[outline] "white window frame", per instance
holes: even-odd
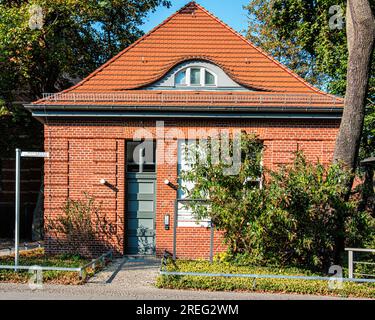
[[[186,207],[180,202],[178,202],[177,209],[177,227],[203,227],[208,228],[210,225],[210,219],[203,219],[199,221],[195,218],[192,209]],[[178,184],[181,185],[185,184],[186,187],[189,187],[179,177],[181,170],[189,170],[189,163],[184,161],[186,153],[184,156],[182,153],[186,145],[190,143],[198,143],[198,140],[188,139],[177,139],[177,145],[178,163],[177,168]],[[260,165],[261,169],[261,175],[257,178],[253,179],[249,179],[245,181],[258,183],[260,189],[264,188],[263,187],[263,170],[264,166],[263,165],[264,153],[262,149]],[[183,200],[186,196],[182,191],[180,187],[177,192],[177,198]],[[195,184],[190,182],[189,184],[193,186]]]
[[[201,227],[208,228],[210,225],[210,219],[203,219],[199,221],[195,219],[192,209],[188,208],[182,203],[178,201],[177,210],[177,227]],[[189,170],[189,164],[184,161],[185,155],[182,154],[186,145],[187,144],[194,143],[198,142],[195,140],[177,139],[178,158],[177,175],[179,177],[181,170]],[[178,199],[185,199],[186,195],[183,194],[181,189],[179,187],[177,194]],[[179,178],[178,185],[184,184],[184,182]],[[188,184],[193,185],[191,182]]]
[[[213,72],[210,70],[206,68],[202,68],[201,71],[201,79],[204,79],[200,81],[204,83],[205,83],[204,86],[211,87],[216,87],[217,85],[217,75]],[[213,75],[214,77],[214,84],[206,84],[205,81],[206,77],[205,76],[206,71],[207,72]],[[202,70],[203,69],[205,70]]]
[[[182,69],[175,73],[174,80],[175,86],[178,87],[217,87],[217,81],[218,77],[217,77],[216,73],[205,67],[197,66],[189,66],[189,67]],[[192,67],[194,69],[200,69],[200,84],[191,84],[191,71]],[[178,74],[185,71],[186,83],[184,84],[180,84],[176,82],[177,74]],[[205,73],[206,71],[213,75],[214,77],[214,84],[206,84],[205,81]]]

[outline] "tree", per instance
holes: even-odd
[[[31,118],[30,114],[24,110],[22,106],[12,103],[22,95],[27,97],[23,100],[34,100],[40,97],[43,92],[54,92],[67,88],[79,79],[87,75],[119,51],[133,42],[144,33],[138,28],[143,22],[148,13],[160,5],[169,6],[171,2],[163,0],[144,0],[140,1],[122,0],[113,1],[71,0],[36,0],[31,2],[24,0],[0,0],[0,113],[8,115],[0,124],[0,130],[3,137],[0,144],[0,154],[2,158],[13,154],[15,144],[19,147],[28,146],[42,147],[42,128],[36,120]],[[30,22],[36,17],[39,21],[38,28],[32,28]],[[37,16],[42,13],[42,19]],[[40,7],[42,12],[37,12]]]
[[[373,124],[371,120],[374,115],[373,101],[375,86],[375,71],[374,46],[375,30],[374,17],[375,3],[368,0],[327,0],[317,1],[295,0],[252,0],[247,8],[255,21],[256,28],[249,28],[250,38],[259,36],[266,50],[285,52],[286,57],[284,62],[302,76],[309,80],[308,76],[323,72],[323,77],[315,77],[317,85],[324,89],[329,89],[332,93],[341,94],[345,93],[345,105],[342,119],[335,146],[334,161],[343,162],[353,171],[357,168],[358,158],[362,134],[362,142],[361,155],[365,157],[372,153],[373,133]],[[346,13],[347,18],[346,29],[336,24],[337,29],[332,30],[332,7],[337,11],[336,20],[342,18],[345,10],[345,2],[347,6]],[[295,63],[295,59],[303,59],[305,54],[307,63],[311,63],[312,72],[306,73],[304,65]],[[341,233],[336,239],[335,245],[339,251],[343,251],[344,237]],[[348,200],[352,189],[353,179],[347,181],[345,199]],[[364,186],[372,184],[372,175],[366,173]],[[338,228],[342,230],[345,222],[342,216],[337,222]],[[290,56],[299,49],[300,53],[294,58]],[[265,24],[259,23],[259,19],[267,18]],[[330,80],[328,87],[323,84],[326,79]],[[363,120],[367,112],[367,121]],[[367,124],[363,131],[363,123]],[[366,207],[363,200],[362,208]]]
[[[160,5],[169,6],[171,2],[163,0],[144,0],[140,1],[122,0],[113,1],[71,0],[38,0],[32,1],[0,0],[0,101],[2,113],[7,113],[9,121],[3,121],[0,127],[4,138],[1,142],[1,157],[7,156],[14,153],[14,145],[21,147],[28,144],[28,140],[33,139],[40,148],[42,141],[42,128],[22,107],[13,103],[21,94],[26,96],[29,101],[39,98],[43,92],[55,92],[69,87],[79,79],[87,75],[122,49],[130,44],[144,33],[138,28],[143,22],[148,13]],[[43,19],[36,29],[31,28],[30,21],[34,18],[36,5],[42,9]],[[31,139],[18,139],[22,136],[26,136]],[[11,132],[18,132],[14,136]]]
[[[369,0],[348,0],[347,5],[347,33],[349,57],[348,64],[346,93],[345,96],[345,104],[339,132],[337,137],[334,155],[334,159],[343,161],[348,167],[354,170],[356,166],[365,114],[366,99],[368,91],[371,65],[371,60],[374,51],[375,31],[375,20]]]
[[[17,90],[22,90],[30,92],[30,99],[38,98],[44,92],[54,92],[65,88],[73,84],[75,80],[87,75],[100,65],[141,36],[142,32],[139,28],[147,14],[159,5],[170,6],[170,2],[165,0],[143,0],[139,1],[125,0],[110,1],[106,0],[97,1],[87,0],[82,1],[74,0],[36,0],[31,3],[27,1],[0,1],[0,97],[7,102],[12,101]],[[36,5],[42,9],[43,18],[35,28],[30,28],[30,21],[35,18],[41,20],[37,17],[41,12],[35,12]]]
[[[344,27],[345,8],[346,0],[327,0],[317,1],[295,0],[251,0],[247,7],[250,17],[248,37],[254,41],[300,75],[323,89],[328,90],[334,94],[344,95],[347,86],[348,58],[347,31]],[[368,35],[367,48],[367,57],[360,58],[359,62],[368,64],[363,68],[369,73],[361,72],[367,76],[369,82],[367,96],[363,94],[365,85],[358,91],[350,89],[357,94],[354,106],[348,99],[346,105],[350,104],[349,108],[346,108],[342,127],[352,131],[346,124],[345,120],[351,112],[355,106],[360,113],[358,124],[353,137],[353,143],[342,143],[341,139],[346,140],[345,135],[340,133],[341,137],[337,144],[335,159],[341,159],[354,169],[357,164],[356,160],[359,144],[358,140],[361,132],[361,121],[365,109],[366,117],[365,126],[363,131],[361,149],[361,159],[372,155],[373,145],[373,132],[371,118],[375,116],[373,105],[375,98],[375,53],[370,50],[374,36]],[[367,8],[375,9],[375,2],[365,1]],[[357,39],[353,45],[359,51],[363,50]],[[344,158],[341,151],[344,147],[350,158]],[[368,18],[370,30],[374,25],[373,18]],[[367,108],[363,106],[367,97]],[[372,69],[369,68],[369,63],[372,63]],[[359,7],[355,1],[357,12]],[[367,9],[367,14],[372,13]]]
[[[323,89],[331,91],[332,93],[341,94],[345,93],[345,85],[347,58],[346,29],[338,25],[336,30],[331,30],[330,25],[331,16],[330,9],[333,5],[339,6],[344,5],[345,0],[308,1],[304,0],[250,0],[246,8],[249,14],[249,24],[247,36],[251,40],[308,81]]]

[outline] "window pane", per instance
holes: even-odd
[[[133,163],[138,163],[139,160],[138,159],[139,157],[138,156],[134,154],[135,149],[139,143],[139,142],[128,141],[127,144],[127,153],[126,151],[127,157],[127,162],[128,164]]]
[[[179,187],[178,192],[178,199],[186,199],[186,196],[181,188],[184,187],[191,190],[194,186],[194,182],[190,181],[185,181],[181,179],[180,175],[182,171],[187,171],[191,170],[191,167],[194,162],[194,156],[193,159],[189,153],[189,147],[193,151],[197,149],[197,142],[194,140],[178,140],[178,182]],[[188,201],[178,201],[178,206],[177,210],[178,218],[177,220],[178,226],[185,227],[198,227],[196,226],[209,227],[209,219],[197,220],[192,209],[188,207]]]
[[[192,68],[191,71],[191,85],[200,85],[200,71],[201,73],[200,69],[196,68]]]
[[[175,77],[175,83],[178,85],[186,85],[186,71],[180,71]]]
[[[215,85],[215,78],[213,74],[206,70],[205,73],[205,84],[208,85]]]
[[[156,166],[155,167],[156,151],[156,142],[149,140],[145,141],[128,141],[126,147],[126,158],[127,172],[139,172],[140,166],[140,150],[142,150],[143,162],[143,172],[155,172]]]

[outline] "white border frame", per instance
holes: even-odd
[[[174,74],[174,83],[175,87],[217,87],[218,85],[218,78],[216,73],[209,69],[205,67],[199,66],[190,66],[180,70]],[[200,69],[200,84],[191,84],[191,69],[193,68]],[[186,84],[180,84],[176,82],[176,76],[181,72],[185,72],[185,74]],[[206,71],[213,75],[214,77],[214,84],[205,84],[205,73]]]

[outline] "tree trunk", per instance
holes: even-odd
[[[349,57],[347,75],[347,82],[345,98],[345,104],[340,127],[336,142],[334,154],[334,161],[340,161],[354,172],[356,167],[364,120],[367,93],[368,93],[369,76],[371,63],[371,59],[374,48],[375,29],[374,18],[370,4],[370,0],[347,0],[347,19],[346,23]],[[335,243],[335,264],[341,264],[345,245],[345,217],[339,217],[337,224],[337,229]],[[349,199],[350,194],[352,187],[353,179],[347,184],[347,193],[346,198]]]
[[[355,171],[365,112],[366,98],[368,90],[369,74],[371,63],[371,59],[374,48],[375,29],[374,20],[374,16],[371,9],[370,0],[347,0],[347,31],[349,55],[345,101],[345,105],[339,131],[336,142],[334,157],[334,161],[341,161],[351,169]]]

